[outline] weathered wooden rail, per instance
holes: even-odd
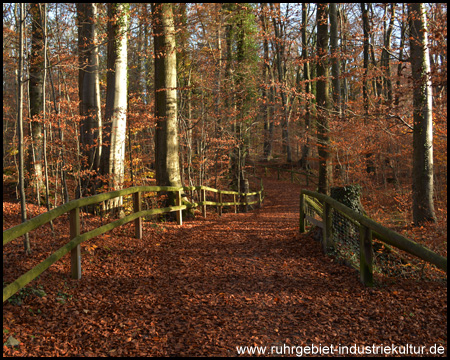
[[[3,303],[22,288],[33,280],[65,255],[71,252],[71,277],[75,279],[81,279],[81,251],[80,244],[124,224],[134,221],[135,227],[135,238],[142,239],[142,217],[147,216],[172,212],[176,212],[178,225],[182,225],[182,210],[190,208],[201,207],[203,216],[206,217],[206,205],[216,206],[220,216],[224,206],[235,206],[235,212],[237,206],[257,204],[261,206],[264,196],[264,190],[261,181],[261,188],[258,192],[242,193],[220,190],[204,186],[184,187],[150,186],[133,187],[92,196],[71,201],[14,227],[3,231],[3,246],[15,239],[43,225],[64,214],[69,212],[70,228],[70,241],[39,264],[8,285],[3,289]],[[80,235],[80,219],[79,214],[80,208],[90,205],[97,204],[110,199],[133,195],[133,213],[122,218]],[[176,205],[163,208],[141,210],[142,196],[143,192],[176,192]],[[182,192],[200,191],[200,201],[191,203],[187,205],[182,205]],[[207,201],[206,192],[218,193],[218,201]],[[223,195],[233,195],[233,202],[223,202]],[[249,201],[249,196],[256,196],[257,200]]]
[[[325,253],[331,245],[330,241],[332,230],[332,219],[331,210],[337,211],[343,215],[348,221],[359,227],[360,245],[360,278],[362,283],[367,286],[373,286],[373,265],[372,236],[387,244],[407,252],[425,261],[434,265],[447,273],[447,258],[442,256],[394,231],[387,228],[367,217],[354,211],[332,198],[323,194],[307,190],[302,190],[300,196],[300,217],[299,222],[300,232],[305,232],[305,222],[307,221],[322,228],[323,232],[322,243]],[[317,214],[322,218],[322,221],[312,218],[304,212],[307,205]]]

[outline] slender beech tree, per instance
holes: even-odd
[[[362,86],[363,87],[364,124],[366,125],[368,121],[369,110],[368,83],[369,52],[369,9],[365,3],[361,3],[361,8],[363,24],[363,32],[364,36],[363,45],[363,69],[364,69]],[[369,151],[366,155],[366,169],[367,173],[371,173],[375,172],[374,164],[372,158],[373,154]],[[373,88],[376,94],[376,84]],[[369,139],[365,140],[370,143]]]
[[[272,19],[275,35],[275,41],[276,59],[278,79],[278,87],[280,90],[281,102],[283,114],[281,123],[282,131],[282,138],[283,150],[286,154],[286,159],[289,164],[292,160],[291,149],[289,139],[289,116],[290,104],[285,91],[287,66],[286,68],[285,49],[285,41],[284,36],[285,26],[282,21],[281,17],[280,4],[278,3],[274,4],[270,3],[272,15]]]
[[[328,194],[330,189],[332,178],[331,157],[329,143],[329,125],[328,121],[330,105],[329,96],[328,61],[328,4],[322,3],[317,3],[317,53],[318,57],[317,68],[317,134],[319,162],[319,178],[318,191],[322,193]]]
[[[413,82],[413,118],[414,122],[413,131],[413,182],[412,186],[413,202],[413,220],[416,226],[426,221],[436,221],[436,216],[434,211],[433,196],[433,136],[432,99],[432,91],[427,32],[427,26],[425,8],[423,3],[408,4],[410,35],[410,45],[411,53],[410,57]]]
[[[397,72],[396,91],[394,99],[394,104],[395,108],[397,108],[400,102],[401,90],[401,83],[402,71],[404,67],[403,60],[403,53],[405,41],[405,37],[407,24],[407,21],[402,22],[400,32],[400,40],[399,53],[398,57],[399,61],[397,67]],[[406,13],[405,9],[406,7],[404,3],[402,5],[402,14]]]
[[[108,27],[107,80],[106,108],[105,112],[104,141],[102,148],[101,161],[101,165],[102,174],[108,177],[109,181],[109,187],[117,190],[121,188],[124,180],[125,143],[126,129],[127,93],[127,27],[128,5],[123,3],[116,3],[114,4],[108,4]],[[108,204],[106,204],[108,209],[118,209],[122,204],[122,197],[110,200]]]
[[[333,92],[332,90],[333,98],[333,107],[340,117],[341,111],[341,98],[340,91],[341,93],[340,80],[340,70],[339,49],[338,45],[339,41],[338,28],[338,22],[337,3],[330,3],[330,15],[330,37],[331,59],[332,82]]]
[[[393,93],[392,85],[390,65],[390,59],[391,41],[392,33],[394,28],[395,12],[395,4],[391,3],[389,8],[390,18],[389,25],[385,31],[384,38],[384,45],[382,53],[382,58],[381,62],[383,67],[384,73],[384,95],[388,105],[391,106],[393,99],[392,91]],[[387,15],[387,4],[385,4],[385,12]]]
[[[228,17],[225,29],[226,49],[226,54],[225,77],[224,85],[228,88],[229,92],[228,96],[226,98],[225,105],[229,120],[232,125],[231,128],[231,133],[236,134],[237,112],[237,97],[236,95],[235,68],[233,60],[233,44],[234,34],[236,31],[234,22],[232,18],[232,15],[237,5],[229,3],[223,6],[225,16]],[[240,146],[238,143],[230,153],[230,171],[233,186],[240,190],[241,175],[240,170]]]
[[[80,197],[87,192],[88,185],[92,185],[91,193],[95,193],[95,184],[90,184],[90,179],[99,171],[101,152],[102,133],[101,132],[101,116],[98,55],[97,45],[96,24],[97,5],[94,3],[77,3],[78,21],[79,70],[79,89],[81,124],[80,125],[80,138],[81,152],[84,157],[84,161],[82,161],[82,174],[81,189],[77,188],[77,197]]]
[[[363,99],[365,118],[367,118],[369,105],[368,94],[368,85],[367,85],[369,58],[369,27],[368,10],[365,3],[361,3],[361,7],[363,26],[363,71],[364,69],[362,85],[363,89]]]
[[[41,14],[41,4],[37,3],[30,3],[30,10],[32,26],[31,54],[30,61],[29,78],[30,114],[31,122],[30,124],[32,141],[29,146],[28,155],[28,170],[30,174],[34,173],[38,202],[40,202],[40,192],[43,187],[43,124],[39,117],[43,115],[43,106],[44,102],[43,93],[44,69],[44,42],[43,19],[43,14]],[[31,170],[34,166],[34,171]]]
[[[21,219],[24,223],[27,219],[26,202],[24,184],[24,154],[23,131],[23,82],[22,78],[23,72],[23,39],[25,16],[25,3],[19,3],[19,49],[18,53],[19,57],[17,75],[18,73],[18,87],[17,102],[18,106],[17,123],[18,142],[19,164],[19,188],[21,208]],[[24,237],[24,247],[26,254],[31,254],[31,248],[28,233],[26,233]]]
[[[307,4],[302,2],[302,50],[303,70],[305,86],[306,101],[305,106],[305,141],[302,147],[302,153],[299,165],[302,168],[306,170],[310,168],[308,161],[308,158],[310,154],[310,148],[309,141],[311,122],[311,101],[309,97],[312,91],[311,87],[310,66],[308,59],[307,42],[307,25],[308,19]]]
[[[263,34],[263,57],[264,63],[262,67],[262,82],[261,86],[262,96],[262,107],[261,111],[264,122],[264,144],[263,151],[265,161],[272,159],[272,152],[273,132],[274,124],[271,112],[270,110],[272,105],[271,100],[272,85],[269,85],[270,81],[271,68],[269,58],[269,52],[268,33],[269,29],[267,11],[268,13],[267,3],[261,3],[261,15],[260,17]]]
[[[176,48],[174,18],[173,11],[171,3],[152,3],[153,26],[155,63],[154,67],[155,75],[155,113],[157,120],[155,135],[155,163],[157,184],[161,186],[181,186],[181,181],[179,159],[179,146],[177,112],[177,82],[176,59]],[[171,194],[168,201],[173,204],[175,202]]]

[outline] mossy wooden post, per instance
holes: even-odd
[[[133,209],[135,213],[141,211],[141,192],[137,192],[133,194]],[[135,230],[135,238],[138,239],[142,239],[142,217],[138,217],[138,218],[134,220]]]
[[[74,279],[81,279],[81,251],[80,244],[76,245],[71,251],[71,277]],[[71,210],[69,215],[70,231],[70,239],[72,239],[79,235],[80,235],[80,228],[79,207]]]
[[[294,181],[294,172],[291,168],[291,183],[295,182]]]
[[[304,211],[305,207],[304,200],[304,196],[302,192],[300,194],[300,212],[299,225],[300,233],[304,233],[305,231],[305,216]]]
[[[327,253],[331,238],[332,221],[331,220],[331,205],[324,201],[323,208],[324,209],[323,214],[323,226],[324,224],[323,233],[323,247],[324,253]]]
[[[180,190],[176,192],[176,206],[180,206],[182,205],[182,201],[181,190]],[[176,211],[177,224],[180,225],[182,225],[182,211],[181,209]]]
[[[234,212],[236,215],[237,211],[236,198],[236,194],[233,194],[233,201],[235,205],[234,206]]]
[[[277,180],[280,180],[280,169],[277,169]]]
[[[260,180],[260,185],[259,202],[259,208],[263,207],[262,206],[262,201],[264,188],[263,187],[263,181],[261,177]]]
[[[361,225],[359,230],[360,232],[360,277],[361,281],[365,286],[372,287],[373,285],[373,263],[372,240],[372,230],[368,227]]]
[[[201,189],[201,200],[202,202],[206,202],[206,191],[205,189]],[[206,204],[203,204],[202,207],[202,214],[205,219],[206,217]]]
[[[218,194],[219,203],[218,208],[218,215],[221,216],[222,214],[222,209],[223,195],[221,191],[219,189]]]

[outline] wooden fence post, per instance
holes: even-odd
[[[300,233],[304,233],[305,231],[305,218],[304,209],[305,211],[304,196],[302,192],[300,194],[300,214],[299,225]]]
[[[359,230],[360,232],[360,277],[361,281],[365,286],[372,287],[373,285],[373,264],[372,241],[372,230],[364,225],[361,225]]]
[[[81,279],[81,248],[79,243],[76,247],[71,250],[71,277],[74,279]],[[70,239],[72,239],[79,235],[80,235],[80,228],[79,207],[71,210],[69,215],[70,231]]]
[[[324,200],[323,207],[323,226],[324,224],[323,233],[323,247],[324,253],[327,253],[331,238],[331,230],[332,226],[331,215],[331,205],[330,205],[325,201]]]
[[[219,197],[218,195],[219,200],[218,211],[219,216],[223,215],[222,214],[222,209],[223,195],[221,191],[220,190],[218,191]]]
[[[133,194],[133,209],[135,213],[141,211],[141,192],[137,192]],[[134,220],[135,232],[135,238],[138,239],[142,239],[142,217],[140,217]]]
[[[263,188],[263,181],[261,177],[260,182],[260,186],[259,201],[259,206],[261,209],[262,205],[263,191],[264,191]]]
[[[206,201],[206,191],[205,189],[201,189],[201,201]],[[206,217],[206,205],[205,203],[202,207],[202,214],[205,219]]]
[[[182,204],[181,190],[178,190],[176,193],[176,204],[177,206],[181,206]],[[182,225],[182,211],[181,209],[177,211],[176,212],[177,224],[180,225]]]
[[[236,197],[236,194],[233,194],[233,201],[235,205],[234,206],[234,213],[237,213]]]

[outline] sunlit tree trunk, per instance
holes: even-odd
[[[389,106],[391,106],[393,98],[392,91],[392,86],[390,66],[390,53],[389,55],[391,45],[391,41],[392,33],[394,28],[395,8],[395,4],[391,3],[390,6],[390,19],[389,23],[384,39],[384,48],[382,54],[382,65],[384,68],[385,77],[384,75],[384,91],[385,97]],[[386,10],[385,12],[387,13],[387,4],[385,4]]]
[[[369,105],[368,96],[368,88],[367,84],[369,57],[369,29],[368,10],[366,7],[365,3],[361,3],[361,7],[363,24],[363,31],[364,37],[363,44],[363,71],[364,69],[362,85],[363,89],[363,101],[364,107],[365,117],[367,117]]]
[[[224,86],[229,90],[228,96],[226,96],[226,110],[231,127],[231,133],[236,134],[236,128],[238,112],[237,111],[237,102],[235,78],[235,69],[233,65],[233,34],[235,26],[229,19],[225,29],[226,49],[225,82]],[[241,179],[239,161],[239,152],[240,148],[239,144],[235,144],[230,154],[230,172],[232,179],[232,184],[239,189]],[[235,10],[235,5],[230,3],[229,3],[224,6],[224,11],[230,13]]]
[[[329,98],[328,63],[328,4],[317,3],[317,52],[318,56],[317,71],[318,78],[317,83],[317,134],[319,162],[319,178],[318,191],[322,193],[328,194],[330,189],[332,178],[331,157],[329,143],[329,124],[328,120],[330,103]]]
[[[26,202],[24,186],[24,155],[23,132],[23,83],[22,79],[23,69],[23,38],[25,15],[25,3],[19,3],[19,42],[18,77],[18,91],[17,102],[18,106],[17,123],[18,141],[19,163],[19,188],[21,208],[21,219],[24,223],[27,219]],[[28,233],[26,233],[24,237],[24,249],[27,254],[31,253],[30,243]]]
[[[81,189],[77,189],[77,198],[87,193],[87,189],[91,184],[92,188],[91,194],[95,192],[95,185],[90,183],[93,176],[98,172],[100,164],[102,135],[101,130],[101,117],[100,92],[98,66],[98,54],[97,45],[96,24],[97,7],[95,3],[78,3],[77,5],[79,28],[79,86],[80,108],[81,121],[80,126],[80,140],[81,152],[84,157],[82,164],[82,171],[87,172],[82,176]]]
[[[216,4],[217,20],[217,48],[218,52],[217,65],[217,72],[216,105],[215,114],[216,118],[215,135],[216,139],[220,139],[223,135],[222,112],[221,103],[222,105],[222,36],[222,25],[223,21],[222,10],[222,4]],[[219,187],[218,183],[219,177],[222,173],[222,162],[223,161],[219,160],[222,152],[222,147],[217,140],[214,165],[215,163],[215,188]],[[191,109],[191,104],[189,104],[189,109]]]
[[[177,113],[177,92],[176,47],[174,21],[172,3],[152,3],[154,42],[155,64],[155,113],[157,120],[157,125],[155,133],[155,140],[156,176],[157,184],[161,186],[181,186],[181,182],[179,160],[179,147]],[[173,199],[169,200],[173,203]]]
[[[347,53],[347,40],[348,36],[347,29],[348,25],[347,16],[344,11],[340,11],[340,18],[339,16],[340,24],[340,29],[342,41],[341,42],[341,50],[345,57],[342,60],[342,72],[345,76],[347,73],[347,60],[345,56]],[[343,77],[342,85],[343,89],[342,94],[343,97],[341,103],[341,110],[343,113],[344,118],[345,116],[345,109],[347,108],[349,95],[349,88],[347,76]]]
[[[369,51],[369,20],[368,16],[369,12],[368,8],[365,3],[361,3],[361,8],[363,24],[364,43],[363,48],[363,67],[364,71],[363,76],[363,95],[364,117],[364,124],[367,124],[369,111],[368,84]],[[369,151],[366,155],[366,169],[367,173],[374,173],[375,170],[372,158],[373,154]],[[375,82],[373,87],[375,95],[376,98],[376,90],[377,90]],[[369,139],[365,140],[370,143]]]
[[[311,105],[309,97],[309,94],[311,94],[311,88],[310,65],[308,60],[307,41],[307,21],[308,23],[307,4],[302,2],[302,59],[304,62],[303,66],[303,70],[305,85],[305,92],[306,96],[305,105],[305,130],[304,143],[302,147],[302,153],[301,158],[299,164],[300,167],[306,170],[310,168],[309,164],[310,148],[309,140],[311,123]]]
[[[401,80],[400,82],[403,65],[403,52],[405,41],[406,28],[407,26],[406,22],[403,22],[401,26],[400,37],[399,57],[399,62],[397,66],[397,71],[396,92],[394,100],[394,104],[397,108],[400,102],[400,98],[402,94],[401,91]],[[403,2],[402,7],[402,14],[405,14],[405,5]]]
[[[339,38],[338,31],[338,26],[337,3],[330,3],[330,41],[332,70],[333,100],[333,107],[336,112],[340,117],[341,111],[341,99],[340,72],[340,68],[339,51],[338,42]]]
[[[263,45],[264,63],[262,71],[262,87],[261,85],[263,102],[262,107],[262,116],[264,120],[264,146],[263,151],[265,160],[270,160],[272,157],[273,126],[273,119],[271,115],[270,109],[272,105],[270,100],[271,98],[272,85],[269,85],[271,79],[270,74],[269,48],[268,39],[268,33],[267,3],[261,3],[261,22],[264,35],[263,40]]]
[[[124,180],[125,143],[126,129],[127,93],[127,29],[128,5],[120,3],[118,4],[108,4],[108,37],[107,86],[104,135],[104,145],[102,148],[101,165],[102,173],[109,178],[109,187],[117,190],[121,188]],[[109,208],[119,208],[122,204],[122,197],[111,200],[107,207]]]
[[[271,10],[277,14],[272,17],[275,35],[275,40],[276,60],[279,86],[282,105],[283,119],[281,123],[282,127],[282,136],[283,150],[286,154],[286,159],[289,164],[292,160],[291,149],[289,139],[289,110],[290,106],[288,103],[286,93],[284,88],[286,75],[286,66],[282,66],[282,60],[284,59],[285,51],[285,47],[283,35],[283,29],[280,8],[280,4],[275,4],[275,9],[272,2],[270,4]]]
[[[432,93],[431,78],[427,37],[427,31],[425,7],[423,3],[408,4],[409,15],[410,31],[411,64],[413,81],[413,115],[414,119],[413,142],[413,183],[412,187],[413,195],[413,220],[416,226],[426,221],[436,221],[433,200],[433,164]]]
[[[31,53],[29,75],[30,73],[29,86],[31,129],[31,135],[32,141],[29,146],[28,155],[28,169],[29,173],[34,173],[37,196],[39,200],[39,194],[43,187],[43,124],[41,120],[34,117],[42,116],[44,100],[43,95],[44,67],[44,43],[43,20],[43,14],[41,14],[41,7],[39,3],[31,3],[30,8],[32,28]],[[34,166],[34,171],[31,170]]]

